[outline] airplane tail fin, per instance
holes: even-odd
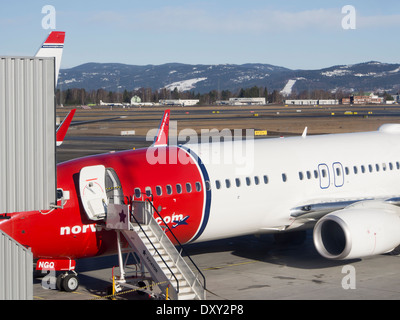
[[[169,127],[170,113],[170,109],[166,110],[162,119],[159,127],[157,136],[154,141],[153,146],[155,147],[166,146],[168,145]]]
[[[77,109],[74,109],[70,111],[70,112],[58,128],[56,134],[57,147],[61,146],[63,142],[70,125],[73,118]]]
[[[59,72],[61,64],[61,62],[64,46],[65,36],[65,32],[52,31],[49,35],[36,54],[36,57],[55,57],[56,69],[56,77],[55,81],[57,86]]]

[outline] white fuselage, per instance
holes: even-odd
[[[211,183],[212,197],[209,221],[205,230],[198,241],[203,241],[241,235],[274,232],[297,228],[305,225],[309,220],[291,216],[291,210],[299,206],[316,203],[370,199],[380,199],[394,197],[400,195],[400,140],[399,125],[384,125],[379,131],[373,132],[269,139],[229,142],[214,144],[188,145],[186,147],[194,151],[204,163]]]

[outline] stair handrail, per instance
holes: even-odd
[[[153,243],[150,239],[145,231],[142,227],[141,223],[139,223],[139,222],[134,215],[135,214],[130,215],[132,216],[136,223],[139,227],[150,243],[155,251],[161,259],[165,266],[167,267],[171,274],[175,279],[177,285],[176,290],[178,294],[179,292],[179,282],[175,274],[168,265]]]
[[[172,230],[164,220],[163,218],[158,211],[154,206],[152,202],[147,198],[144,200],[149,203],[152,207],[154,211],[158,216],[170,232],[173,237],[178,245],[181,251],[179,252],[183,252],[186,256],[191,262],[198,272],[198,276],[199,275],[202,277],[203,281],[202,287],[206,292],[206,279],[204,275],[190,256],[186,251],[183,246],[180,242],[175,235]],[[199,280],[200,284],[202,283]],[[197,279],[199,278],[197,277],[196,277]]]

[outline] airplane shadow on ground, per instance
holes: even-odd
[[[320,269],[348,265],[362,260],[358,259],[340,261],[328,260],[319,255],[314,246],[312,236],[312,232],[308,232],[305,241],[301,244],[280,244],[276,243],[272,235],[252,236],[245,236],[234,238],[219,240],[196,244],[192,244],[185,246],[187,252],[195,259],[195,255],[202,254],[224,252],[230,252],[234,256],[265,263],[270,264],[285,266],[302,269]]]

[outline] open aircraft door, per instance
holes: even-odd
[[[106,210],[108,203],[106,191],[105,180],[106,168],[101,165],[97,166],[85,167],[80,171],[80,176],[79,183],[81,200],[84,208],[90,220],[103,220],[106,216]]]

